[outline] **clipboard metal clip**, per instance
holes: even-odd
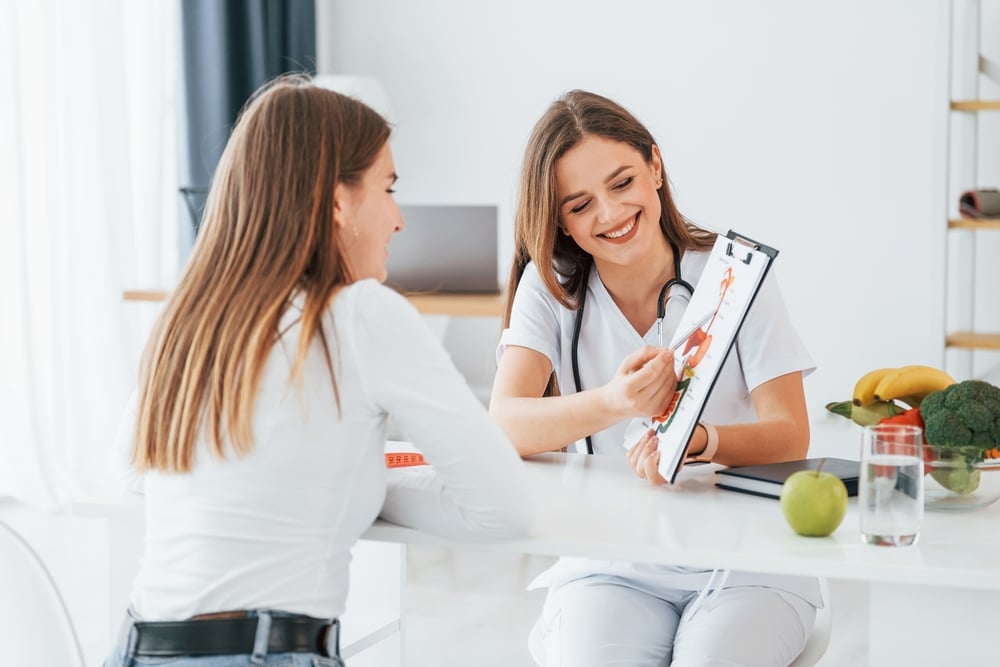
[[[761,252],[773,259],[777,256],[778,252],[775,248],[761,244],[730,229],[726,236],[729,241],[726,250],[726,254],[730,257],[735,257],[733,250],[734,243],[738,243],[749,248],[745,258],[740,260],[746,265],[750,265],[754,252]]]
[[[728,242],[727,247],[726,254],[730,257],[735,257],[733,253],[733,242]],[[745,258],[741,260],[743,263],[749,265],[752,259],[752,252],[748,251]]]

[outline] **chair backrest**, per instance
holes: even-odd
[[[39,556],[21,536],[6,524],[0,522],[0,628],[4,639],[2,648],[4,664],[19,665],[57,665],[69,667],[84,667],[82,651],[67,609],[55,583]]]
[[[822,608],[817,610],[813,628],[802,652],[791,664],[790,667],[811,667],[819,662],[828,648],[832,627],[832,605],[829,584],[825,578],[819,579],[821,593],[824,604]]]

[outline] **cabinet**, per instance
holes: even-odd
[[[501,317],[503,313],[502,295],[498,293],[464,294],[454,293],[411,293],[405,295],[418,311],[427,315],[446,315],[460,317]],[[125,290],[122,298],[127,301],[139,301],[160,302],[166,299],[168,291],[158,289],[148,290]]]
[[[993,297],[995,283],[983,281],[984,270],[996,266],[996,262],[983,246],[1000,242],[1000,218],[980,219],[961,218],[957,212],[961,192],[978,187],[997,187],[996,166],[989,163],[996,160],[998,150],[988,148],[985,138],[992,135],[983,131],[985,123],[1000,123],[1000,82],[994,70],[998,66],[983,53],[984,39],[984,10],[995,14],[1000,5],[989,0],[952,0],[951,9],[948,130],[947,137],[948,180],[947,189],[947,268],[945,276],[946,322],[945,348],[947,368],[958,380],[974,376],[973,351],[1000,351],[1000,301]]]

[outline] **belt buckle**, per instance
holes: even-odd
[[[339,640],[340,630],[339,619],[333,619],[333,621],[322,629],[319,643],[324,657],[340,658],[340,654]]]

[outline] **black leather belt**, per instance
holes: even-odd
[[[133,656],[163,657],[170,656],[199,656],[253,653],[259,617],[249,616],[242,618],[226,618],[157,622],[134,621],[127,649]],[[320,619],[302,615],[272,615],[267,649],[268,653],[304,652],[315,653],[328,657],[337,657],[339,653],[339,624],[338,620]]]

